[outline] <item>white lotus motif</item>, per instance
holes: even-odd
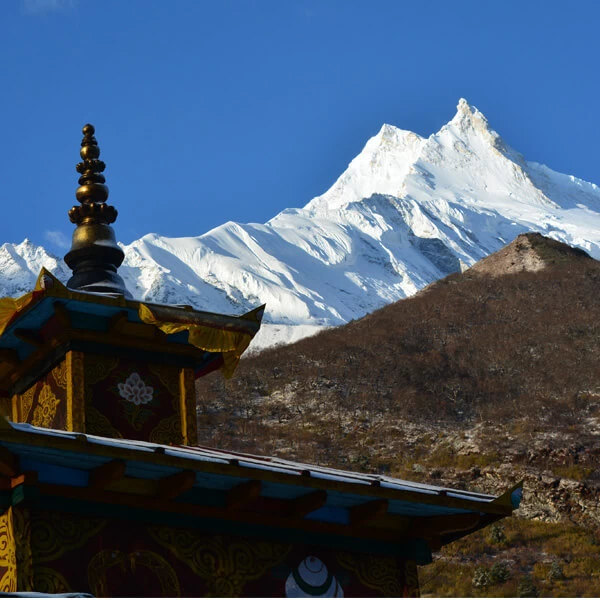
[[[291,572],[286,581],[285,588],[285,593],[286,597],[306,598],[307,597],[344,597],[343,589],[337,580],[328,570],[326,566],[321,560],[314,556],[307,556],[298,567]]]
[[[118,388],[120,396],[126,400],[138,406],[152,401],[154,391],[153,387],[146,385],[137,372],[132,372],[124,383],[118,383]]]

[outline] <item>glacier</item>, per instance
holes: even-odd
[[[430,283],[453,272],[464,269],[513,240],[520,233],[534,231],[582,249],[600,259],[600,191],[596,185],[524,159],[492,129],[484,115],[462,98],[453,119],[428,139],[385,123],[329,190],[299,208],[286,209],[264,224],[228,222],[197,237],[169,238],[150,233],[123,248],[126,257],[120,272],[134,298],[161,303],[191,305],[200,310],[239,315],[261,303],[267,303],[264,323],[251,348],[255,350],[278,343],[287,343],[360,317],[384,305],[412,295]],[[61,259],[26,240],[20,244],[4,244],[0,247],[1,295],[17,296],[31,289],[43,265],[65,282],[71,273]]]

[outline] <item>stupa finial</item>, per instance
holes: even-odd
[[[83,160],[75,166],[79,176],[76,198],[81,204],[70,209],[68,214],[71,221],[77,225],[73,233],[72,247],[65,257],[65,261],[74,273],[67,283],[68,288],[77,290],[111,294],[119,294],[130,297],[123,280],[116,271],[124,259],[124,253],[118,245],[111,224],[116,220],[118,212],[114,207],[106,203],[109,193],[103,173],[106,166],[104,162],[99,159],[100,149],[94,136],[95,128],[90,124],[86,124],[82,130],[84,136],[81,145],[80,155]]]
[[[83,161],[77,164],[76,169],[81,176],[78,181],[80,185],[76,192],[76,197],[82,206],[74,206],[69,212],[70,221],[78,225],[85,221],[89,222],[99,222],[109,224],[115,221],[118,213],[116,209],[106,203],[109,194],[109,190],[105,183],[103,172],[106,166],[104,162],[99,160],[100,149],[94,136],[95,130],[94,125],[86,124],[81,131],[84,135],[81,145],[80,155]]]

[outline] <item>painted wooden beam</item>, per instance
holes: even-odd
[[[389,506],[389,501],[386,499],[377,499],[354,506],[349,509],[350,515],[350,523],[353,525],[364,525],[377,518],[385,516]]]
[[[14,330],[14,335],[21,340],[34,346],[37,348],[42,348],[45,344],[44,340],[38,332],[32,330],[21,328]]]
[[[481,517],[478,513],[468,513],[464,514],[445,515],[430,517],[423,517],[415,518],[412,522],[408,534],[413,536],[427,538],[434,538],[453,533],[468,531],[475,528],[479,525]]]
[[[8,449],[4,447],[0,447],[0,475],[2,476],[11,478],[16,476],[19,471],[19,461],[17,457],[11,453]]]
[[[19,364],[19,359],[18,354],[15,349],[5,348],[0,348],[0,362],[10,364],[10,366],[14,366]]]
[[[150,496],[118,492],[111,490],[99,490],[54,484],[41,483],[37,486],[42,497],[46,495],[61,498],[69,498],[82,502],[101,503],[110,505],[127,507],[134,512],[138,509],[151,510],[178,515],[187,515],[212,520],[220,520],[231,523],[249,524],[282,529],[291,528],[299,531],[346,537],[354,539],[378,540],[401,544],[405,538],[399,532],[389,528],[358,526],[322,522],[284,516],[273,513],[265,514],[252,511],[231,511],[226,508],[197,505],[181,502],[174,502]]]
[[[110,484],[123,478],[125,473],[126,465],[125,461],[121,460],[113,460],[96,468],[90,472],[89,481],[89,487],[98,490],[107,488]]]
[[[65,305],[57,301],[54,305],[54,312],[57,318],[63,327],[65,329],[70,330],[72,327],[71,320],[69,312],[65,306]]]
[[[120,311],[111,316],[109,320],[108,326],[108,330],[110,333],[117,334],[121,332],[124,324],[128,319],[126,311]]]
[[[163,478],[158,481],[157,490],[157,498],[164,500],[172,500],[189,490],[195,485],[196,479],[196,475],[194,471],[188,470],[184,470]]]
[[[260,481],[256,480],[249,480],[238,485],[230,489],[226,494],[226,505],[228,510],[244,510],[245,507],[251,504],[260,497],[262,485]]]

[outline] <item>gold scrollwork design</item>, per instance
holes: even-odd
[[[74,592],[64,576],[57,571],[49,567],[41,566],[37,566],[34,572],[33,578],[34,588],[36,592],[51,594],[57,594]]]
[[[420,590],[418,576],[418,570],[417,566],[416,561],[412,560],[407,560],[405,566],[405,577],[407,592],[407,597],[413,597],[417,598],[420,597]]]
[[[181,420],[179,415],[174,415],[160,421],[158,425],[151,431],[149,439],[151,443],[163,444],[167,445],[172,444],[178,445],[183,443],[183,438],[181,428]]]
[[[36,516],[31,529],[31,543],[35,563],[48,562],[58,558],[68,551],[76,549],[84,545],[89,538],[101,531],[107,521],[103,519],[80,516],[73,516],[53,511],[40,511]]]
[[[178,406],[177,401],[179,394],[179,368],[175,366],[153,364],[148,366],[148,370],[154,375],[158,377],[162,385],[168,392],[172,403],[175,408]]]
[[[85,432],[85,383],[84,356],[82,352],[70,350],[66,355],[65,362],[68,376],[67,385],[67,430]]]
[[[52,377],[57,387],[66,390],[68,386],[68,375],[67,362],[63,359],[52,371]]]
[[[87,355],[85,362],[85,382],[86,386],[93,385],[107,378],[111,372],[119,365],[119,358],[112,358],[107,356],[95,355]]]
[[[219,535],[195,535],[189,532],[168,527],[148,526],[149,533],[158,543],[167,548],[181,561],[188,565],[196,574],[208,582],[208,592],[210,596],[225,597],[242,597],[245,583],[259,578],[270,568],[284,560],[292,545],[265,542],[241,541],[231,541]]]
[[[92,435],[96,435],[105,437],[121,439],[123,438],[122,434],[113,426],[109,419],[94,407],[89,404],[86,408],[86,432]]]
[[[12,508],[13,514],[13,525],[15,544],[16,561],[18,565],[17,576],[17,590],[28,590],[35,589],[33,586],[33,564],[31,548],[31,522],[29,509],[18,506]]]
[[[10,506],[0,517],[0,591],[5,592],[12,592],[17,591],[17,571],[15,545],[13,522],[13,510]]]
[[[135,577],[135,573],[138,566],[145,567],[155,575],[159,582],[161,593],[156,595],[162,597],[180,597],[181,593],[178,579],[175,572],[166,560],[157,554],[146,550],[135,551],[128,554],[118,550],[102,550],[92,558],[88,567],[88,580],[92,594],[97,597],[107,597],[111,595],[108,570],[113,567],[118,567],[130,577]]]
[[[16,397],[17,401],[18,411],[16,417],[17,420],[21,422],[28,422],[31,409],[33,405],[35,395],[38,388],[37,384],[34,384],[27,390],[21,394]]]
[[[39,395],[36,408],[35,408],[32,420],[32,425],[47,428],[51,427],[53,421],[56,414],[57,408],[61,400],[55,396],[49,384],[44,383]]]
[[[363,554],[355,554],[344,551],[337,552],[338,563],[344,568],[354,573],[362,584],[369,588],[381,592],[384,597],[403,597],[405,590],[404,571],[399,570],[398,559],[391,557],[374,556]]]

